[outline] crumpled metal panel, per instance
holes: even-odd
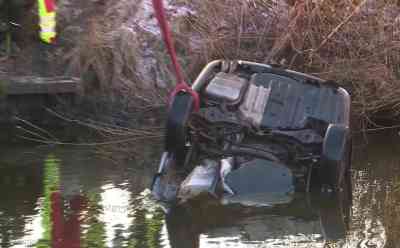
[[[234,74],[230,74],[222,72],[220,72],[213,78],[206,88],[205,91],[208,97],[227,101],[230,103],[235,103],[239,102],[242,95],[246,87],[248,80],[245,79]]]
[[[261,85],[259,86],[252,84],[250,84],[244,100],[239,109],[242,116],[254,126],[259,127],[262,122],[265,109],[270,93],[270,88],[267,88]]]
[[[270,93],[266,105],[261,125],[264,128],[278,129],[280,128],[287,129],[303,127],[306,119],[308,117],[324,121],[328,123],[333,123],[349,125],[350,107],[350,98],[347,92],[341,88],[337,88],[321,83],[321,85],[295,80],[291,78],[269,73],[254,74],[251,80],[252,84],[265,87],[270,89]]]

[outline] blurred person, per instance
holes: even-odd
[[[22,18],[26,16],[26,11],[32,8],[36,1],[37,1],[38,24],[32,25],[32,27],[39,27],[39,38],[42,43],[48,44],[52,44],[55,42],[56,34],[56,4],[54,0],[0,0],[0,50],[10,56],[12,52],[18,49],[15,42],[16,40],[16,30],[21,26]]]

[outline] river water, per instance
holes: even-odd
[[[400,138],[397,132],[361,136],[354,142],[352,170],[353,186],[353,204],[349,230],[345,239],[326,242],[323,237],[320,222],[311,209],[299,202],[295,206],[278,208],[273,211],[268,208],[230,207],[215,207],[202,211],[178,210],[166,218],[162,210],[151,200],[148,189],[159,158],[159,146],[147,145],[148,149],[134,160],[122,165],[97,157],[91,152],[82,148],[60,147],[27,146],[3,144],[0,156],[0,241],[1,247],[54,247],[71,248],[86,247],[90,248],[105,247],[153,248],[157,247],[191,247],[212,248],[239,247],[247,248],[264,247],[397,247],[389,244],[390,233],[394,230],[388,230],[385,216],[391,210],[387,203],[391,193],[396,189],[396,174],[400,175]]]

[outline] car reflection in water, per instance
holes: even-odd
[[[80,246],[93,248],[110,247],[148,248],[153,247],[199,247],[203,248],[250,247],[324,247],[324,234],[320,224],[321,208],[335,216],[335,211],[330,211],[329,207],[345,213],[346,207],[338,208],[328,199],[321,197],[307,199],[305,195],[296,195],[290,204],[284,204],[271,208],[263,208],[211,205],[200,208],[201,204],[193,204],[182,209],[174,209],[164,220],[164,215],[150,199],[144,190],[151,182],[153,170],[137,170],[138,164],[129,164],[124,167],[110,166],[109,162],[92,161],[86,152],[63,150],[48,156],[49,151],[29,153],[19,147],[16,151],[4,151],[0,160],[0,181],[3,198],[0,202],[0,247],[22,248],[27,247],[51,247],[53,224],[48,214],[51,206],[50,190],[46,195],[44,188],[52,182],[49,178],[59,178],[59,191],[62,195],[63,203],[58,210],[64,214],[58,223],[62,223],[64,244],[71,243],[79,244],[74,238],[80,233]],[[384,226],[384,214],[392,210],[383,204],[389,193],[397,189],[393,182],[397,182],[399,159],[399,137],[390,133],[384,136],[380,134],[370,138],[370,145],[356,149],[353,165],[353,203],[351,229],[347,236],[346,244],[338,247],[396,247],[397,242],[390,246],[387,241],[393,230]],[[49,170],[45,164],[60,168],[57,170]],[[324,222],[328,222],[331,218],[325,214]],[[143,164],[154,164],[143,158]],[[10,160],[3,158],[9,153]],[[26,157],[21,154],[33,154]]]
[[[311,192],[307,194],[303,193],[295,193],[290,196],[290,201],[274,205],[272,202],[269,207],[255,207],[246,207],[231,203],[225,206],[215,201],[208,199],[198,199],[173,209],[166,215],[165,220],[169,243],[171,248],[202,247],[227,247],[231,245],[237,247],[311,247],[322,247],[326,241],[333,242],[339,242],[344,241],[348,225],[350,214],[351,195],[347,186],[338,195]],[[43,248],[47,247],[58,248],[103,247],[163,247],[161,243],[163,220],[164,216],[154,203],[152,203],[146,194],[141,194],[127,201],[132,207],[123,222],[127,226],[112,225],[112,235],[106,226],[114,221],[101,215],[106,211],[119,211],[119,209],[111,209],[103,202],[105,198],[111,198],[118,193],[112,186],[103,185],[101,189],[102,193],[91,191],[80,194],[78,189],[71,189],[71,185],[61,187],[60,182],[59,160],[50,154],[45,161],[43,203],[41,207],[43,234],[36,246]],[[246,202],[260,202],[260,198],[254,199],[250,197],[245,197]],[[67,176],[64,172],[64,181]],[[113,237],[112,241],[107,239]]]
[[[290,203],[267,207],[247,207],[236,204],[225,206],[218,204],[210,204],[206,206],[200,202],[192,202],[187,205],[174,208],[166,215],[166,223],[171,248],[194,248],[205,247],[209,248],[232,247],[314,247],[323,247],[327,242],[344,244],[349,225],[349,219],[351,210],[351,198],[343,193],[336,196],[325,196],[316,192],[309,194],[297,194]]]
[[[174,248],[223,247],[275,247],[323,247],[326,240],[337,242],[344,240],[348,226],[348,221],[350,204],[349,197],[339,198],[346,195],[341,193],[335,197],[331,195],[295,193],[289,203],[266,207],[246,207],[235,204],[224,206],[218,202],[201,199],[171,210],[165,217],[166,228],[170,247]],[[60,183],[59,159],[51,155],[45,160],[43,203],[41,207],[41,215],[43,231],[42,239],[37,242],[36,247],[69,248],[92,247],[166,247],[162,243],[164,216],[160,209],[152,202],[146,194],[141,194],[127,200],[126,209],[111,209],[102,201],[117,194],[112,186],[103,185],[101,192],[89,191],[82,194],[75,192],[67,193]],[[107,225],[114,221],[101,216],[106,211],[125,211],[124,222],[128,225],[119,227],[121,223],[112,226],[113,234],[109,235]],[[108,241],[109,236],[114,238]]]

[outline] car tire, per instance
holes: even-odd
[[[325,240],[330,241],[345,240],[348,229],[349,231],[351,221],[352,213],[352,177],[351,170],[347,169],[344,174],[344,178],[341,182],[339,191],[330,193],[326,192],[315,192],[318,197],[313,201],[315,206],[319,209],[320,222],[323,234]],[[346,163],[350,166],[351,156],[351,149],[346,159]]]
[[[349,170],[350,162],[348,159],[351,153],[351,143],[350,132],[348,127],[343,125],[332,124],[327,127],[324,139],[323,144],[321,156],[320,173],[320,180],[322,185],[329,188],[334,191],[337,191],[345,178],[346,170]]]
[[[326,133],[323,146],[322,157],[322,162],[320,170],[320,178],[322,185],[328,185],[336,190],[332,192],[320,192],[320,218],[325,240],[337,240],[345,238],[347,230],[349,230],[350,221],[352,214],[352,179],[351,168],[352,144],[349,129],[341,125],[330,125]]]
[[[188,123],[190,116],[192,112],[193,104],[193,100],[192,96],[188,93],[184,92],[178,92],[171,103],[170,108],[167,119],[166,136],[165,141],[166,151],[167,151],[174,155],[175,161],[175,165],[178,167],[182,167],[186,158],[187,151],[188,133]]]

